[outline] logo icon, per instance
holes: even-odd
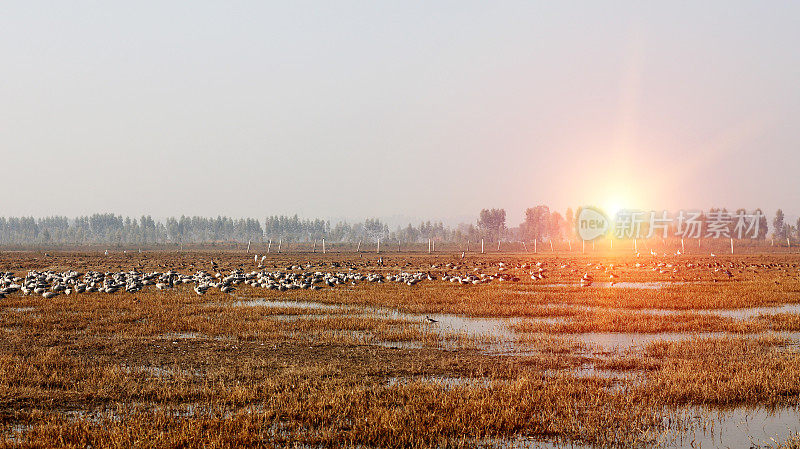
[[[600,209],[593,207],[583,207],[578,210],[576,221],[577,233],[580,238],[586,241],[594,240],[606,234],[611,229],[610,222],[604,213]]]

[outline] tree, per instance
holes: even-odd
[[[784,214],[781,209],[778,209],[773,220],[773,236],[781,240],[787,238],[785,225],[784,220]]]
[[[768,221],[766,216],[760,208],[755,210],[754,214],[759,217],[758,228],[758,233],[756,237],[757,239],[761,240],[765,239],[768,231]]]
[[[548,237],[552,240],[561,240],[563,236],[563,230],[565,226],[565,221],[561,214],[557,212],[552,212],[550,218],[548,233]]]
[[[790,224],[786,224],[784,229],[785,229],[784,235],[785,233],[786,238],[791,238],[797,233],[798,229],[794,226]]]
[[[795,231],[796,229],[796,236],[799,240],[800,238],[800,218],[798,218],[796,222]]]
[[[526,216],[523,228],[523,235],[529,240],[541,240],[549,235],[551,214],[548,206],[542,205],[538,205],[537,207],[526,209]]]
[[[480,213],[478,222],[478,226],[489,239],[490,240],[499,240],[505,227],[506,213],[504,209],[483,209]]]
[[[384,238],[388,234],[389,230],[387,225],[382,223],[379,219],[367,219],[364,224],[364,229],[367,235],[370,240],[376,240],[380,238]]]
[[[565,214],[563,235],[567,238],[571,240],[575,233],[574,213],[572,208],[568,208]]]

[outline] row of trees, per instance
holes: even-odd
[[[227,217],[208,218],[202,217],[191,217],[169,218],[163,221],[156,221],[150,216],[143,216],[139,219],[119,216],[114,214],[94,214],[71,219],[60,216],[42,218],[24,217],[0,217],[0,244],[22,244],[39,243],[70,244],[102,243],[119,244],[145,244],[224,241],[245,241],[263,238],[263,230],[257,219],[234,219]]]
[[[440,241],[464,240],[470,237],[477,238],[478,233],[476,227],[462,225],[453,229],[444,226],[442,222],[424,222],[416,226],[410,225],[391,231],[387,224],[378,219],[370,219],[355,223],[340,222],[334,225],[328,221],[317,219],[301,219],[297,216],[269,216],[262,222],[254,218],[206,217],[173,217],[162,220],[155,220],[150,216],[143,216],[138,219],[110,214],[95,214],[74,218],[59,216],[42,218],[24,217],[0,217],[0,245],[29,244],[126,244],[134,245],[225,242],[247,242],[262,243],[267,241],[306,242],[325,238],[330,242],[373,242],[378,239],[394,241],[415,242],[425,241],[430,238]]]
[[[788,238],[795,238],[800,239],[800,219],[799,217],[794,225],[785,222],[785,217],[782,210],[778,209],[773,220],[773,234],[774,238],[781,240]]]
[[[378,219],[370,219],[354,223],[341,222],[331,225],[330,221],[318,219],[301,219],[297,216],[269,216],[262,222],[254,218],[206,217],[182,217],[156,220],[149,216],[143,216],[138,219],[110,214],[98,214],[73,218],[58,216],[42,218],[24,217],[0,217],[0,244],[135,244],[140,245],[174,243],[245,242],[264,242],[268,241],[303,242],[325,239],[330,242],[373,242],[377,240],[411,243],[433,239],[439,242],[477,242],[484,239],[491,243],[500,240],[525,241],[538,241],[575,239],[573,209],[566,209],[564,216],[543,204],[526,210],[525,219],[518,227],[507,228],[505,209],[485,209],[481,211],[475,224],[460,224],[452,229],[441,222],[423,222],[416,226],[411,224],[391,230],[387,224]],[[779,208],[772,221],[772,236],[777,239],[800,239],[800,218],[795,225],[787,223],[783,212]],[[759,223],[757,239],[766,238],[768,226],[766,217],[762,217]],[[711,209],[708,213],[722,211],[726,209]]]
[[[558,212],[551,211],[548,206],[541,205],[526,209],[525,219],[517,228],[506,228],[506,214],[504,209],[485,209],[480,212],[478,222],[479,234],[494,240],[501,239],[520,241],[539,241],[575,239],[575,218],[573,210],[568,208],[563,216]],[[700,213],[697,219],[703,228],[714,218],[721,214],[730,218],[726,225],[728,235],[736,236],[737,217],[741,215],[746,216],[748,220],[756,220],[749,217],[760,217],[757,225],[750,234],[746,234],[747,238],[765,239],[770,231],[766,215],[759,209],[749,212],[743,209],[739,209],[734,212],[730,212],[725,208],[712,208],[707,213]],[[800,240],[800,217],[794,225],[786,223],[784,213],[778,209],[772,222],[772,237],[779,240],[792,239]],[[669,227],[668,235],[674,235],[678,224],[676,219]]]

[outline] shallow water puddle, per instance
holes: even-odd
[[[413,341],[378,341],[371,343],[374,345],[384,347],[391,349],[421,349],[425,347],[422,343]]]
[[[676,426],[672,428],[666,422],[664,432],[657,436],[655,442],[646,447],[673,449],[724,448],[740,448],[765,449],[775,447],[800,431],[800,414],[797,409],[784,408],[772,411],[762,408],[753,409],[738,408],[730,410],[712,410],[700,411],[691,419],[687,427]],[[550,449],[563,448],[586,449],[598,448],[598,446],[567,441],[544,441],[522,436],[514,439],[493,439],[483,441],[485,447],[503,448]]]
[[[772,410],[761,408],[752,409],[740,408],[729,410],[698,410],[689,429],[669,429],[659,441],[660,447],[669,448],[729,448],[746,447],[763,448],[772,447],[800,431],[800,413],[799,409],[787,408]]]
[[[276,300],[254,299],[255,300],[236,301],[230,305],[234,307],[257,307],[280,308],[310,309],[319,310],[343,310],[348,308],[342,305],[335,305],[309,301],[296,301]]]
[[[593,282],[589,285],[583,286],[579,283],[566,283],[544,284],[535,284],[544,287],[562,288],[569,287],[594,288],[644,289],[652,290],[679,285],[696,284],[696,282],[680,281],[653,281],[649,282]],[[536,292],[524,291],[519,291],[515,293],[532,294]]]
[[[377,310],[371,315],[391,319],[399,319],[424,323],[426,329],[442,334],[455,333],[477,338],[497,338],[505,340],[512,340],[516,338],[516,334],[507,327],[508,320],[503,318],[488,318],[466,317],[448,314],[433,314],[427,315],[406,313],[384,310]]]
[[[570,336],[584,344],[599,351],[605,352],[618,351],[622,352],[639,347],[643,347],[649,344],[657,341],[678,342],[689,340],[696,338],[708,338],[725,336],[723,332],[709,333],[683,333],[677,332],[650,334],[634,333],[623,333],[593,332],[595,333],[571,334]]]
[[[411,314],[383,308],[348,306],[306,301],[266,300],[259,299],[258,300],[238,301],[232,304],[235,307],[303,308],[318,310],[334,310],[341,311],[349,308],[362,315],[386,319],[421,322],[425,325],[425,329],[443,334],[452,333],[464,334],[470,337],[486,337],[506,339],[514,339],[516,334],[507,327],[508,318],[486,318],[466,317],[450,314]],[[314,317],[328,316],[318,314]]]
[[[455,334],[477,339],[485,339],[479,346],[485,352],[496,355],[525,355],[530,353],[519,341],[520,335],[510,329],[508,325],[523,318],[503,318],[469,317],[451,314],[412,314],[384,308],[350,306],[349,309],[364,316],[415,322],[421,322],[425,331],[434,332],[446,338]],[[655,341],[679,342],[696,338],[713,338],[728,335],[722,332],[690,333],[682,332],[658,333],[653,334],[635,333],[594,332],[577,334],[541,334],[545,336],[563,338],[589,347],[590,351],[605,352],[622,352],[636,348],[641,348]],[[308,301],[258,300],[233,302],[233,306],[287,308],[296,307],[317,310],[343,310],[347,306]],[[800,342],[800,333],[785,333],[747,334],[750,338],[768,335],[773,335]],[[524,318],[525,320],[547,323],[556,323],[562,321],[562,317],[544,317],[542,318]],[[404,344],[397,344],[389,342],[387,347],[411,347]],[[330,316],[315,313],[314,318]],[[292,318],[277,318],[288,320]]]
[[[770,306],[734,309],[705,309],[681,311],[677,310],[657,309],[645,309],[641,311],[644,313],[650,313],[667,315],[688,312],[702,314],[713,315],[738,319],[748,319],[756,317],[760,315],[773,315],[785,313],[800,313],[800,304],[785,304],[780,306]]]
[[[477,386],[482,387],[489,386],[496,382],[503,382],[502,380],[483,378],[455,377],[453,376],[423,376],[419,377],[390,377],[387,381],[387,386],[391,387],[399,385],[405,385],[414,382],[419,382],[428,383],[448,389],[456,387],[469,386]]]
[[[271,319],[279,321],[284,321],[288,322],[301,320],[306,319],[325,319],[333,316],[332,315],[326,314],[300,314],[296,315],[282,314],[277,315],[271,315],[264,317],[267,319]]]
[[[9,308],[5,308],[4,311],[9,312],[16,313],[20,313],[31,312],[37,310],[33,307],[11,307]]]
[[[539,307],[556,308],[563,308],[591,312],[599,311],[606,312],[614,312],[640,314],[663,315],[675,315],[687,313],[715,316],[738,319],[748,319],[756,317],[760,315],[773,315],[785,313],[800,313],[800,304],[785,304],[778,306],[770,306],[730,309],[670,309],[648,308],[638,309],[590,306],[552,303],[540,304]]]

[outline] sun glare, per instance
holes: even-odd
[[[629,206],[626,205],[624,201],[618,198],[612,198],[608,200],[601,206],[604,212],[610,217],[615,216],[617,212]]]

